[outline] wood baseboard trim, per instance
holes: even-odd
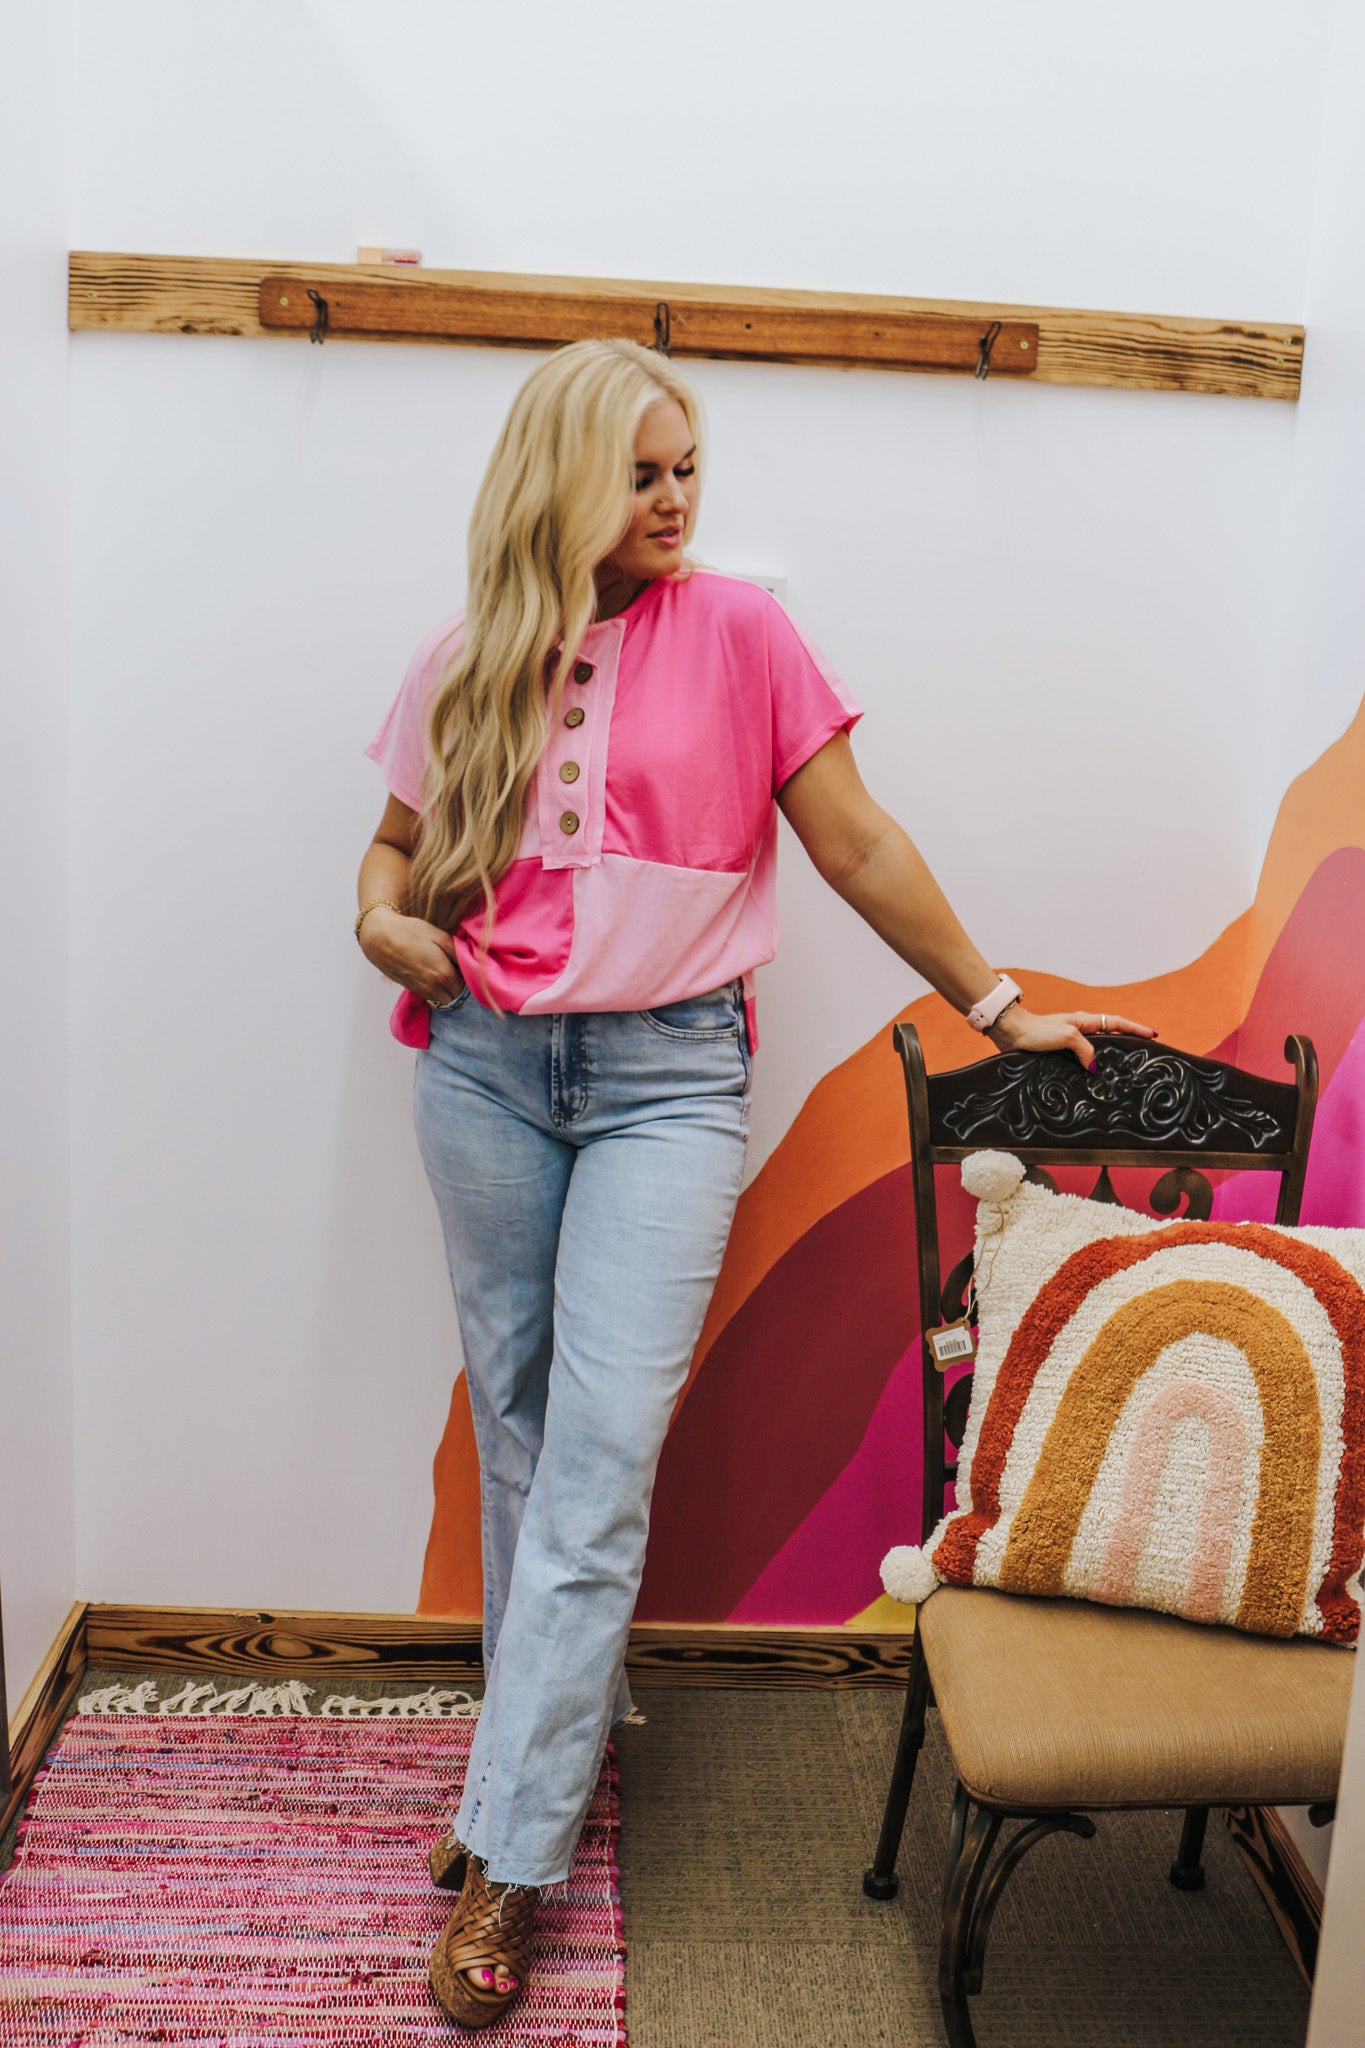
[[[478,1680],[483,1673],[478,1623],[395,1615],[147,1606],[96,1602],[88,1608],[85,1641],[90,1667],[118,1671],[213,1671],[274,1678],[362,1678],[430,1682]],[[632,1627],[627,1665],[632,1681],[640,1686],[855,1687],[904,1684],[913,1637],[836,1628],[752,1629],[644,1623]]]
[[[1322,1916],[1323,1894],[1275,1808],[1242,1807],[1228,1809],[1228,1826],[1256,1884],[1262,1894],[1305,1981],[1312,1986]]]
[[[637,1624],[632,1630],[626,1665],[633,1684],[800,1688],[904,1686],[911,1659],[913,1635],[873,1633],[841,1628],[768,1629],[691,1627],[665,1624]]]
[[[79,1601],[72,1607],[8,1726],[11,1788],[0,1809],[0,1835],[4,1834],[21,1805],[84,1677],[87,1666],[87,1604]]]

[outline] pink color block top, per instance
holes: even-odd
[[[742,977],[774,957],[779,937],[776,895],[777,793],[792,774],[861,712],[771,595],[746,582],[699,570],[686,579],[656,579],[621,615],[588,628],[531,788],[518,857],[497,886],[495,920],[486,960],[480,964],[481,904],[453,932],[458,965],[476,995],[486,986],[502,1009],[523,1014],[647,1009],[704,993]],[[462,618],[439,626],[419,647],[384,725],[366,750],[401,803],[420,811],[428,705],[459,648]],[[405,991],[393,1012],[392,1031],[403,1043],[424,1048],[429,1043],[429,1010],[421,999]]]

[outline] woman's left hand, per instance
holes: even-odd
[[[1155,1028],[1113,1013],[1082,1012],[1062,1013],[1037,1016],[1016,1002],[986,1034],[999,1050],[1040,1052],[1054,1050],[1070,1051],[1088,1071],[1095,1067],[1095,1048],[1088,1033],[1097,1036],[1116,1034],[1155,1039]]]

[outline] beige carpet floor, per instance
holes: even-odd
[[[884,1691],[740,1692],[641,1690],[645,1726],[618,1730],[622,1785],[621,1880],[628,1943],[627,2014],[634,2048],[943,2048],[936,1983],[938,1908],[952,1787],[935,1718],[921,1763],[900,1863],[901,1894],[887,1905],[865,1899],[859,1882],[875,1841],[899,1716],[899,1699]],[[1091,1843],[1060,1835],[1042,1842],[1017,1869],[996,1913],[982,1994],[972,2004],[981,2048],[1301,2048],[1307,2027],[1308,1993],[1219,1816],[1210,1821],[1203,1892],[1179,1894],[1165,1876],[1179,1837],[1178,1814],[1103,1817]]]
[[[937,1912],[951,1792],[947,1760],[932,1716],[900,1862],[901,1895],[887,1905],[866,1900],[859,1883],[876,1835],[899,1715],[899,1698],[886,1691],[648,1689],[637,1695],[644,1722],[617,1730],[622,1785],[620,1867],[628,1950],[627,2017],[632,2048],[943,2048],[936,1984]],[[1302,2048],[1309,1996],[1218,1815],[1209,1825],[1204,1892],[1178,1894],[1165,1878],[1180,1830],[1178,1814],[1104,1817],[1091,1843],[1063,1836],[1044,1841],[1015,1872],[995,1917],[983,1991],[972,2005],[981,2048]],[[164,1699],[184,1682],[173,1674],[91,1673],[86,1686],[153,1675]],[[347,1683],[336,1689],[370,1696],[413,1688]]]

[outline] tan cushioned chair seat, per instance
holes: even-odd
[[[1356,1652],[1299,1639],[1280,1641],[1146,1612],[973,1589],[939,1588],[920,1610],[919,1623],[943,1728],[958,1775],[972,1797],[994,1804],[1088,1809],[1200,1804],[1297,1804],[1335,1798]]]

